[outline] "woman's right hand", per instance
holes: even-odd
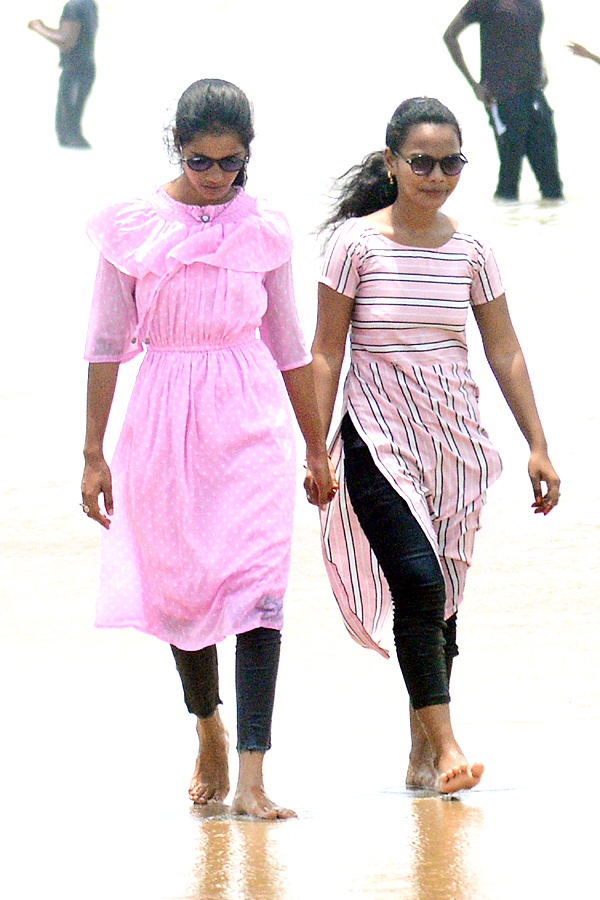
[[[88,517],[95,520],[108,530],[111,524],[109,516],[113,515],[112,479],[110,469],[103,457],[86,460],[81,486],[82,498],[82,508]],[[100,509],[99,499],[101,493],[103,496],[105,513]]]
[[[322,509],[333,499],[339,488],[334,467],[328,455],[311,458],[307,453],[307,467],[304,486],[309,503],[318,506]]]

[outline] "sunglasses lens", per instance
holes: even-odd
[[[225,157],[219,160],[219,165],[224,172],[236,172],[241,170],[245,164],[246,160],[235,156],[231,156],[229,157]]]
[[[459,174],[467,160],[459,154],[454,154],[443,158],[440,162],[440,166],[444,174],[448,176],[455,176]]]
[[[430,156],[426,155],[420,155],[413,158],[410,162],[411,169],[414,174],[421,176],[429,176],[433,170],[436,161]]]
[[[212,160],[208,157],[200,155],[201,156],[195,156],[185,160],[190,169],[197,172],[207,171],[212,165]]]

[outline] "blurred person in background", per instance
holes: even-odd
[[[82,133],[82,119],[86,103],[94,83],[96,72],[94,56],[94,50],[98,21],[97,5],[93,0],[69,0],[63,9],[57,30],[48,26],[40,19],[30,20],[28,27],[58,47],[60,52],[59,64],[61,71],[58,90],[55,125],[59,146],[77,149],[89,149],[90,145]]]
[[[503,201],[518,201],[523,159],[527,158],[537,180],[542,198],[554,201],[563,199],[563,187],[558,168],[557,138],[552,112],[544,93],[548,80],[540,44],[544,16],[541,0],[468,0],[444,32],[444,41],[454,62],[472,88],[478,100],[484,104],[493,130],[500,161],[499,176],[494,198]],[[466,63],[459,41],[461,33],[472,24],[479,24],[481,62],[480,81],[474,78]]]

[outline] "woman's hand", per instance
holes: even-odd
[[[88,517],[95,520],[108,530],[110,526],[110,521],[108,517],[113,515],[112,479],[110,469],[103,457],[97,457],[86,461],[81,487],[82,495],[82,507]],[[101,511],[99,503],[99,494],[103,495],[106,514]]]
[[[307,468],[304,485],[308,500],[311,504],[316,505],[323,509],[334,497],[339,488],[332,463],[327,454],[321,453],[311,455],[308,451],[307,456]]]
[[[560,493],[560,479],[554,469],[546,452],[542,451],[532,451],[530,456],[528,469],[533,488],[535,500],[532,506],[536,514],[541,513],[546,515],[558,504]],[[546,483],[547,489],[545,495],[542,491],[542,483]]]

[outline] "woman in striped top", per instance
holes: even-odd
[[[476,785],[484,772],[482,763],[469,763],[454,737],[450,716],[449,678],[456,647],[456,611],[461,599],[486,490],[501,473],[501,461],[479,420],[477,389],[468,367],[465,327],[469,307],[473,309],[490,365],[530,449],[529,471],[534,493],[534,512],[546,514],[558,503],[559,479],[551,463],[523,355],[511,323],[499,273],[491,250],[440,211],[457,184],[466,159],[461,154],[461,131],[453,114],[436,99],[418,98],[400,104],[386,130],[386,151],[372,154],[340,180],[339,200],[327,225],[338,225],[329,243],[319,288],[319,312],[313,354],[323,424],[329,431],[349,331],[351,351],[350,368],[345,384],[342,421],[330,449],[341,487],[336,499],[321,515],[325,564],[348,630],[359,643],[388,656],[378,641],[391,608],[396,651],[410,698],[411,751],[406,785],[449,793]],[[309,501],[318,500],[310,471],[305,484]]]

